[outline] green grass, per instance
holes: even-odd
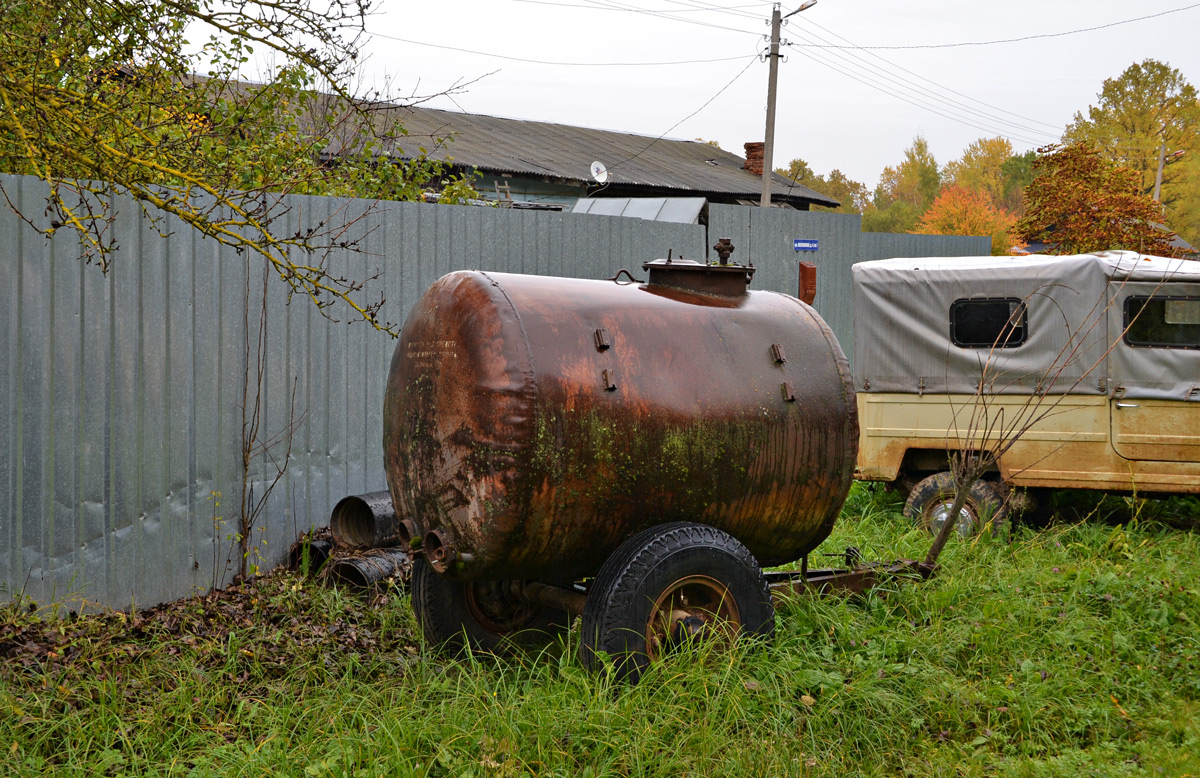
[[[696,649],[653,667],[635,688],[583,672],[575,656],[577,634],[539,654],[500,659],[482,655],[448,661],[422,648],[406,598],[394,590],[367,600],[280,574],[245,586],[234,598],[193,600],[152,618],[115,615],[43,622],[13,606],[0,616],[0,775],[114,775],[481,776],[536,775],[1021,776],[1200,776],[1200,535],[1164,524],[1127,500],[1084,522],[1017,529],[1013,537],[950,544],[938,575],[926,583],[893,581],[856,600],[793,598],[780,605],[776,638],[768,645],[740,645],[727,654]],[[858,545],[871,560],[922,556],[930,541],[902,520],[895,496],[856,485],[842,522],[822,551]],[[54,656],[20,647],[34,637],[53,642]]]

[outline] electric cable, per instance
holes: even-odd
[[[510,0],[514,2],[570,8],[589,10],[603,10],[626,11],[630,9],[624,8],[597,8],[592,6],[574,3],[554,2],[551,0]],[[728,8],[714,7],[710,8],[698,7],[692,9],[698,11],[731,11],[739,9],[759,7],[760,3],[741,6],[735,6]],[[681,0],[667,0],[671,2],[681,2]],[[751,18],[762,19],[759,15]]]
[[[659,141],[663,139],[680,125],[698,114],[714,101],[746,73],[753,64],[759,60],[759,54],[755,54],[747,63],[745,67],[703,104],[690,114],[677,122],[664,132],[653,140],[645,147],[635,154],[607,167],[611,170],[635,159],[647,151]]]
[[[492,53],[471,49],[430,43],[402,38],[388,34],[367,30],[366,33],[371,36],[419,46],[477,55],[492,58],[531,64],[573,67],[638,67],[671,66],[698,64],[705,64],[713,62],[736,61],[743,60],[743,55],[736,56],[695,60],[648,62],[566,62],[539,60]]]
[[[839,52],[828,52],[836,58],[841,60],[849,67],[867,71],[866,75],[859,71],[859,75],[871,80],[878,85],[877,78],[889,82],[899,89],[907,92],[908,96],[924,105],[928,100],[933,100],[942,111],[951,112],[975,122],[987,122],[1001,135],[1014,131],[1024,134],[1057,139],[1062,133],[1050,133],[1044,130],[1019,123],[975,108],[952,98],[948,98],[900,76],[896,76],[873,64],[854,57],[849,57]],[[887,87],[881,87],[898,98],[902,93]],[[805,55],[813,58],[815,54],[805,51]],[[797,44],[789,42],[785,44],[795,48]],[[802,31],[799,35],[808,35]]]
[[[871,88],[950,120],[989,133],[995,132],[995,128],[990,128],[943,112],[933,107],[918,102],[890,91],[876,84],[858,77],[854,73],[849,73],[800,49],[798,53],[815,62]],[[1010,133],[1000,133],[1001,136],[1028,145],[1041,145],[1036,141]]]
[[[862,50],[900,50],[956,48],[978,46],[989,46],[1068,36],[1101,30],[1161,17],[1194,9],[1200,7],[1200,2],[1154,14],[1122,20],[1102,25],[1054,33],[1039,34],[1007,39],[939,44],[872,46],[852,46],[830,45],[817,46],[817,48],[850,48]]]
[[[613,10],[621,10],[702,26],[710,28],[758,36],[761,34],[748,30],[719,25],[701,21],[673,16],[667,11],[655,11],[644,9],[618,2],[606,0],[583,0],[588,3],[601,8],[607,8]]]
[[[992,109],[1031,122],[1058,130],[1058,126],[1018,114],[974,98],[926,78],[894,62],[872,52],[867,51],[870,56],[886,64],[934,86],[950,93]],[[805,23],[822,30],[836,38],[853,45],[852,41],[810,19],[805,18]]]

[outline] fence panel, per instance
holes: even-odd
[[[0,414],[0,598],[23,593],[39,601],[68,603],[73,607],[144,607],[228,582],[239,569],[277,565],[298,532],[326,523],[333,504],[346,495],[385,488],[381,439],[384,384],[395,340],[336,307],[328,319],[256,262],[167,219],[156,229],[131,200],[118,198],[113,230],[119,247],[108,275],[83,262],[75,236],[63,231],[45,240],[6,209],[0,219]],[[718,236],[733,237],[737,261],[755,261],[755,288],[796,292],[794,237],[820,239],[818,307],[847,346],[852,343],[848,269],[853,262],[911,248],[925,254],[985,252],[976,239],[860,236],[857,217],[711,205],[709,227],[580,214],[290,197],[281,229],[289,233],[331,223],[344,229],[360,250],[339,249],[327,258],[335,274],[366,281],[359,300],[384,299],[380,318],[398,327],[425,288],[443,273],[466,268],[602,279],[625,267],[640,277],[642,262],[669,254],[702,260]],[[47,187],[37,179],[0,175],[0,184],[24,214],[42,215]]]

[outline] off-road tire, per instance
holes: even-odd
[[[1010,518],[1010,512],[1000,485],[994,482],[980,479],[971,484],[963,509],[971,518],[970,530],[956,529],[956,533],[961,537],[973,537],[986,528],[994,535],[1000,535],[1007,531]],[[938,507],[948,510],[953,504],[955,493],[955,479],[951,472],[939,472],[918,482],[911,491],[904,507],[904,515],[935,536],[941,526],[937,519]],[[960,517],[959,524],[964,521]]]
[[[738,636],[769,637],[774,631],[775,614],[768,585],[754,556],[735,538],[710,526],[685,521],[655,526],[629,538],[607,559],[590,587],[582,616],[581,659],[584,666],[593,671],[603,665],[602,654],[611,658],[617,677],[635,683],[650,662],[653,651],[648,651],[646,636],[656,615],[656,603],[676,586],[693,579],[711,582],[729,593],[729,609],[738,615],[720,626]]]
[[[495,653],[505,653],[547,645],[568,628],[571,620],[566,612],[509,599],[502,600],[508,621],[503,626],[482,616],[478,603],[483,595],[504,586],[506,582],[460,582],[447,579],[435,572],[423,556],[419,555],[414,559],[410,586],[413,609],[426,642],[434,647],[453,653],[466,648]]]

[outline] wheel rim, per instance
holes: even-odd
[[[484,581],[465,584],[465,601],[469,613],[480,626],[494,634],[503,635],[525,628],[536,621],[541,609],[537,606],[521,600],[510,595],[509,588],[504,581]]]
[[[654,604],[648,619],[645,635],[646,653],[652,661],[671,648],[693,637],[731,642],[741,628],[740,612],[728,587],[716,579],[700,574],[679,579],[665,589]]]
[[[950,516],[950,512],[953,506],[953,499],[947,499],[933,504],[926,512],[926,525],[930,532],[935,535],[939,534],[942,528]],[[969,504],[964,504],[960,510],[955,532],[962,537],[967,538],[971,537],[975,534],[977,523],[977,517]]]

